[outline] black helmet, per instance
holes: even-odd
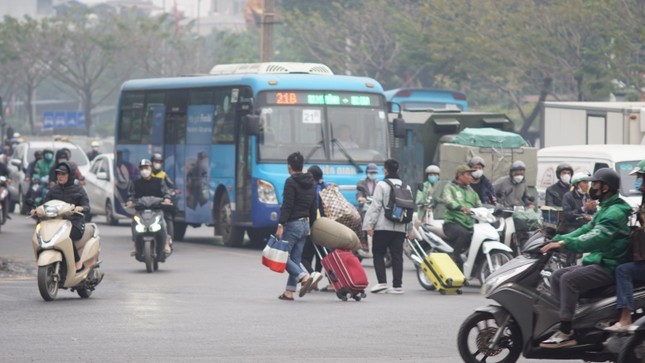
[[[515,171],[522,170],[526,170],[526,166],[524,162],[520,160],[515,160],[511,165],[510,169],[510,173],[512,173]]]
[[[617,191],[620,186],[620,176],[617,172],[610,168],[601,168],[596,171],[593,176],[585,178],[583,180],[592,181],[596,181],[601,182],[605,184],[609,187],[610,191]]]
[[[573,174],[573,169],[571,165],[567,163],[562,163],[558,165],[556,169],[556,176],[559,181],[560,179],[560,175],[562,171],[567,170],[569,171],[572,176]]]
[[[159,153],[153,153],[150,159],[153,162],[157,161],[162,162],[163,162],[163,158],[161,154]]]
[[[37,159],[41,158],[43,155],[43,150],[38,150],[34,152],[34,157]]]
[[[152,167],[152,164],[150,160],[146,159],[142,159],[139,164],[139,168],[147,166]]]

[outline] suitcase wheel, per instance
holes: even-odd
[[[457,294],[460,295],[464,292],[460,289],[458,291],[457,289]]]
[[[350,295],[343,290],[340,291],[337,291],[336,294],[339,299],[343,301],[347,301],[348,299],[348,295]]]
[[[358,295],[353,296],[353,299],[358,302],[359,301],[361,301],[362,297],[359,293]]]

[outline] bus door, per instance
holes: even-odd
[[[243,222],[252,222],[252,197],[251,158],[251,146],[249,141],[249,137],[246,132],[246,125],[244,117],[249,111],[251,107],[250,98],[250,90],[246,89],[240,89],[239,91],[233,90],[232,100],[236,101],[235,104],[237,110],[236,115],[237,133],[236,154],[236,176],[235,180],[236,196],[236,219],[238,223]]]
[[[165,109],[163,135],[164,137],[163,147],[164,165],[165,170],[169,177],[174,181],[175,185],[179,192],[175,199],[176,206],[179,216],[184,216],[185,202],[184,161],[186,134],[187,112],[187,92],[179,90],[167,91],[165,99]]]

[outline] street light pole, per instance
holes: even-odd
[[[275,22],[275,5],[274,0],[264,0],[264,3],[261,20],[261,45],[260,56],[261,62],[269,62],[272,60],[273,52],[273,26]]]

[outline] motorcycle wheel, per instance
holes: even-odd
[[[645,332],[638,332],[631,337],[630,337],[626,344],[622,348],[618,357],[617,363],[628,363],[645,362]]]
[[[92,292],[92,290],[86,289],[77,289],[77,291],[78,295],[82,298],[88,298],[91,296]]]
[[[38,278],[37,278],[39,290],[42,298],[46,301],[52,301],[56,298],[58,290],[58,284],[55,273],[56,267],[56,263],[45,266],[40,266],[38,269]]]
[[[154,262],[154,258],[152,254],[152,246],[151,241],[147,240],[144,245],[144,259],[146,267],[146,271],[149,273],[153,272],[154,266],[153,267]]]
[[[505,328],[499,340],[498,348],[490,349],[488,346],[499,328],[492,314],[483,312],[475,312],[466,319],[462,324],[458,333],[458,347],[461,358],[467,363],[485,362],[509,363],[516,362],[520,355],[522,350],[522,340],[521,331],[517,325],[513,322]]]
[[[416,272],[417,278],[421,286],[425,289],[429,291],[433,291],[436,289],[435,288],[433,284],[429,279],[423,270],[420,266],[415,266],[416,268]]]
[[[512,254],[504,251],[497,250],[490,252],[490,257],[493,267],[489,268],[486,258],[482,258],[479,264],[478,273],[477,275],[482,285],[486,279],[492,272],[496,270],[504,264],[508,262],[513,258]]]

